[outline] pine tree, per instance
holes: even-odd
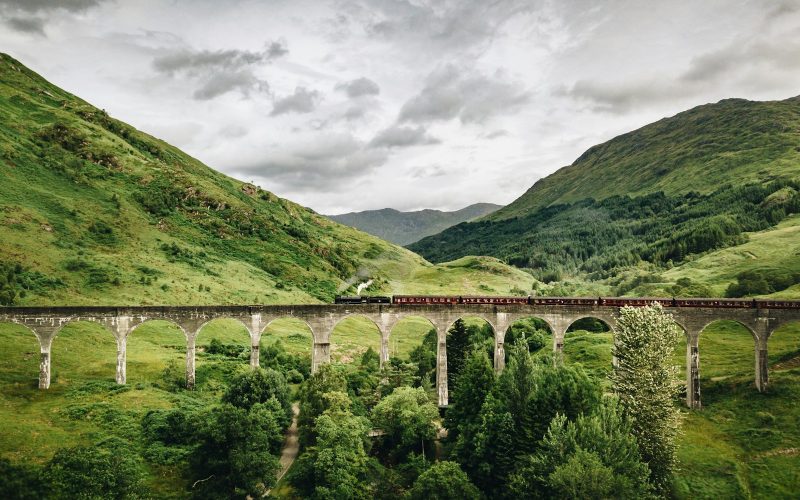
[[[646,307],[625,307],[620,310],[613,353],[618,362],[611,376],[613,387],[626,413],[632,419],[632,432],[636,436],[643,459],[651,469],[651,482],[662,495],[668,491],[675,462],[676,440],[679,430],[679,412],[674,403],[678,389],[677,368],[671,364],[671,354],[679,335],[679,330],[671,315],[664,312],[659,303]]]

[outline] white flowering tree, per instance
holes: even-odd
[[[644,307],[625,307],[620,310],[617,326],[613,351],[617,363],[611,376],[614,392],[619,396],[622,406],[633,422],[632,432],[636,436],[643,460],[648,463],[651,473],[651,482],[661,494],[668,492],[675,461],[676,442],[680,424],[680,413],[674,402],[679,389],[678,370],[671,362],[671,356],[680,334],[680,329],[670,314],[664,311],[660,304]]]

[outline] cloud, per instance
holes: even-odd
[[[297,86],[293,94],[276,100],[273,105],[273,109],[270,115],[275,116],[287,113],[310,113],[315,109],[319,98],[319,92],[315,90],[309,90],[304,87]]]
[[[93,7],[97,6],[107,0],[0,0],[0,6],[33,13],[38,12],[61,10],[78,13],[83,12]]]
[[[7,24],[13,29],[20,32],[35,34],[44,36],[44,20],[36,17],[30,17],[26,18],[18,17],[12,17],[7,20]]]
[[[433,137],[429,136],[424,128],[420,126],[415,128],[394,125],[380,132],[369,142],[369,146],[374,148],[379,147],[390,148],[423,145],[439,144],[441,141]]]
[[[377,83],[365,77],[361,77],[347,82],[340,83],[336,85],[336,90],[344,91],[350,98],[355,98],[370,95],[378,95],[380,92],[380,88]]]
[[[426,79],[424,88],[402,106],[399,115],[399,121],[421,123],[459,118],[462,123],[476,122],[481,123],[496,115],[513,113],[530,99],[530,94],[518,83],[507,80],[501,71],[489,76],[474,71],[461,69],[449,64],[434,70]]]
[[[367,0],[359,2],[347,1],[348,11],[363,27],[365,32],[371,36],[413,45],[423,44],[429,51],[449,50],[454,49],[460,51],[489,43],[493,40],[499,30],[510,20],[536,11],[542,2],[527,0],[508,0],[497,2],[465,1],[451,2],[426,2],[406,0]]]
[[[269,42],[263,51],[258,52],[234,49],[213,51],[186,49],[175,51],[156,57],[153,61],[153,67],[158,72],[173,77],[182,77],[194,81],[198,86],[193,92],[193,97],[198,100],[209,100],[229,92],[237,91],[246,97],[252,92],[269,92],[268,82],[258,77],[255,71],[259,65],[268,63],[288,53],[284,42]]]
[[[283,143],[280,149],[267,151],[261,158],[246,165],[233,169],[248,176],[258,176],[289,189],[310,190],[328,190],[332,187],[342,186],[361,178],[370,176],[375,169],[386,162],[387,156],[384,150],[366,148],[364,143],[349,134],[325,134],[302,138],[290,143]]]

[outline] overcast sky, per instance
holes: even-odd
[[[619,134],[696,105],[728,98],[781,99],[800,94],[800,1],[577,1],[273,0],[0,0],[0,48],[58,85],[144,131],[167,140],[216,169],[324,213],[392,207],[403,210],[426,208],[457,209],[475,202],[509,203],[542,177],[573,161],[585,149]]]

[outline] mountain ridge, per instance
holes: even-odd
[[[353,212],[326,216],[335,221],[356,228],[396,244],[405,246],[415,242],[424,237],[438,233],[454,225],[476,219],[488,215],[503,206],[489,203],[476,203],[455,211],[444,211],[433,209],[425,209],[414,211],[401,211],[391,208]]]

